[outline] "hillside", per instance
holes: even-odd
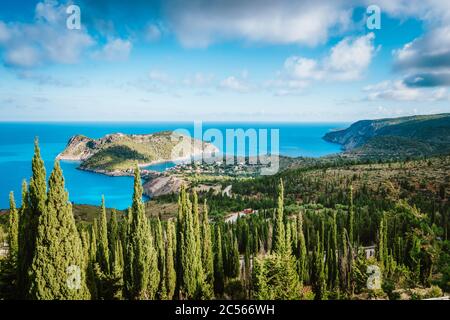
[[[218,151],[216,147],[211,144],[169,131],[159,133],[140,135],[130,135],[119,133],[107,135],[99,139],[93,139],[80,135],[73,136],[69,141],[64,151],[59,154],[57,158],[62,160],[81,161],[80,168],[85,170],[89,170],[107,174],[120,174],[132,170],[134,166],[137,162],[140,166],[144,166],[159,162],[168,161],[172,161],[203,155],[207,156],[214,152]],[[181,150],[175,154],[174,150]]]
[[[330,132],[325,135],[324,139],[330,142],[341,144],[346,153],[351,155],[366,156],[418,156],[438,154],[445,154],[450,152],[450,114],[439,114],[433,115],[413,116],[389,119],[369,120],[364,120],[356,122],[346,129]]]

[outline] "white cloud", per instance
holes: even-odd
[[[450,18],[450,2],[446,0],[394,0],[396,1],[388,0],[377,0],[375,4],[379,6],[382,12],[386,13],[392,17],[401,18],[415,17],[433,24],[436,25],[444,23],[448,23],[448,19]],[[365,0],[364,2],[366,6],[374,4],[374,0]]]
[[[407,44],[402,48],[393,52],[395,60],[395,65],[397,69],[404,70],[419,70],[417,69],[435,70],[450,69],[450,25],[443,27],[437,28]]]
[[[373,43],[375,36],[372,32],[366,35],[356,38],[345,38],[331,49],[331,53],[325,62],[325,67],[326,73],[331,74],[333,79],[346,80],[352,80],[359,79],[370,64],[376,50]]]
[[[13,67],[32,67],[46,63],[60,63],[69,64],[77,62],[84,50],[92,46],[94,43],[93,39],[87,34],[86,30],[68,30],[65,26],[65,6],[61,5],[54,1],[46,1],[37,4],[35,12],[35,19],[34,23],[10,23],[6,24],[0,21],[0,45],[4,50],[4,58],[6,65]]]
[[[319,63],[315,59],[311,59],[295,56],[291,56],[285,60],[284,69],[289,76],[294,79],[321,79],[323,76],[323,72],[320,68]]]
[[[372,32],[366,35],[358,37],[347,37],[343,39],[332,48],[327,56],[321,60],[313,59],[297,56],[288,57],[285,61],[282,69],[275,80],[267,81],[264,87],[275,90],[276,95],[285,95],[297,93],[305,88],[313,81],[350,81],[360,79],[369,66],[377,50],[376,50],[373,42],[375,37]]]
[[[100,59],[108,61],[123,61],[127,60],[132,49],[132,45],[131,41],[118,38],[116,39],[111,39],[104,45],[102,49],[93,53],[93,58]]]
[[[196,1],[170,0],[165,4],[173,30],[183,45],[190,47],[205,47],[213,43],[224,40],[237,38],[252,42],[261,43],[287,44],[294,43],[312,46],[326,42],[332,29],[337,33],[348,28],[352,23],[351,15],[352,10],[345,1],[340,0],[306,1],[286,0],[288,1],[255,0],[243,1],[239,0],[217,1],[205,0]]]
[[[242,78],[238,78],[234,76],[229,76],[220,82],[219,87],[219,88],[232,91],[241,93],[245,93],[249,92],[251,88],[249,84]]]
[[[7,51],[5,55],[5,61],[7,65],[13,65],[23,67],[32,67],[38,64],[40,59],[39,54],[35,48],[25,45],[21,45],[23,46],[18,46]]]
[[[374,85],[367,86],[363,89],[367,94],[367,99],[373,101],[377,100],[406,101],[426,101],[431,102],[444,100],[448,100],[450,96],[445,88],[434,89],[412,88],[405,85],[402,80],[393,81],[387,80]]]

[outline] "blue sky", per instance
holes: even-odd
[[[1,0],[0,5],[0,121],[177,121],[181,120],[230,121],[349,121],[416,114],[450,112],[450,2],[445,0],[317,1],[221,0],[164,1],[72,0],[21,0]],[[66,27],[67,7],[72,4],[80,6],[82,30],[70,30]],[[366,25],[368,5],[377,5],[381,11],[381,29],[369,30]]]

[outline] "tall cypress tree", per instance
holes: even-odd
[[[321,300],[325,298],[326,294],[326,284],[324,266],[324,261],[323,246],[321,242],[321,237],[318,231],[316,236],[317,242],[314,254],[312,274],[312,288],[315,295],[315,300]]]
[[[9,251],[8,256],[4,259],[0,257],[0,300],[6,299],[4,300],[16,299],[18,298],[17,285],[17,267],[18,225],[18,213],[16,208],[13,193],[12,191],[10,194],[10,208],[8,230],[8,238]]]
[[[381,218],[379,223],[378,238],[378,244],[377,249],[378,259],[383,267],[385,263],[385,255],[384,257],[385,249],[385,245],[384,240],[385,242],[384,234],[384,230],[385,226],[384,221],[384,213]]]
[[[207,205],[205,199],[202,219],[202,226],[201,230],[202,234],[201,239],[202,237],[202,263],[205,276],[205,280],[208,285],[212,288],[214,284],[214,264],[212,243],[211,234],[211,230],[208,215],[208,210]]]
[[[109,250],[108,240],[107,219],[106,210],[104,196],[102,196],[102,199],[100,211],[100,217],[98,227],[98,237],[97,242],[98,246],[97,255],[97,261],[99,264],[101,272],[105,274],[109,274],[110,269]]]
[[[300,281],[302,284],[305,279],[306,281],[307,271],[307,252],[305,239],[303,229],[303,216],[301,212],[299,212],[297,220],[298,246],[298,272]]]
[[[159,292],[159,296],[161,299],[165,299],[167,293],[166,282],[165,278],[166,274],[165,267],[166,269],[165,258],[165,243],[163,233],[161,220],[158,218],[154,224],[154,236],[157,254],[158,262],[158,267],[161,277],[160,276]]]
[[[32,176],[30,180],[29,189],[24,198],[27,202],[22,207],[19,223],[19,235],[18,270],[18,286],[19,296],[26,298],[28,293],[30,284],[28,274],[35,252],[37,233],[37,228],[39,217],[45,212],[46,208],[47,189],[46,174],[44,163],[41,157],[40,150],[38,143],[38,139],[36,137],[34,148],[34,155],[32,161]]]
[[[76,227],[71,205],[68,199],[68,195],[64,187],[64,180],[60,166],[59,161],[56,161],[50,177],[46,208],[39,217],[37,228],[36,249],[30,271],[30,287],[29,294],[32,299],[84,299],[89,298],[89,292],[86,285],[84,259],[81,240]]]
[[[273,236],[274,241],[273,242],[273,251],[276,253],[285,253],[286,249],[286,240],[284,220],[284,189],[283,182],[280,178],[278,189],[278,194],[277,207],[275,215],[275,222]]]
[[[194,298],[197,296],[202,285],[201,259],[198,255],[199,251],[197,247],[198,236],[196,229],[192,203],[185,197],[185,203],[183,205],[184,216],[182,244],[182,268],[183,277],[182,286],[183,296],[189,299]]]
[[[113,269],[115,264],[119,263],[120,257],[116,257],[115,255],[118,250],[118,242],[120,242],[119,227],[119,225],[117,219],[117,212],[114,210],[111,211],[111,216],[108,225],[108,237],[109,253],[109,257],[111,268],[112,269]]]
[[[9,253],[15,263],[17,258],[18,248],[18,243],[19,221],[18,209],[17,211],[13,192],[10,192],[9,198],[10,204],[9,222],[8,239],[9,249]]]
[[[225,283],[224,275],[224,271],[222,251],[222,238],[220,225],[218,225],[216,232],[216,239],[214,255],[214,291],[220,295],[222,295],[224,290],[224,281]]]
[[[166,299],[172,299],[174,295],[175,291],[176,281],[176,275],[174,257],[174,249],[175,228],[173,223],[170,219],[167,224],[166,237],[165,264],[165,270],[164,268],[165,273],[164,277],[166,292]]]
[[[157,264],[157,254],[154,245],[149,223],[144,211],[144,205],[142,201],[142,195],[143,191],[139,169],[137,166],[134,175],[134,189],[133,200],[131,210],[131,221],[128,232],[124,276],[125,287],[128,298],[133,299],[154,299],[158,287],[160,276]]]
[[[81,236],[83,251],[85,269],[86,279],[86,284],[90,293],[91,300],[97,299],[97,293],[95,280],[94,267],[93,265],[94,261],[91,254],[91,238],[89,230],[84,230],[81,232]]]
[[[238,249],[238,244],[236,236],[231,232],[229,238],[229,244],[228,244],[230,248],[229,253],[229,272],[228,276],[231,278],[235,278],[239,276],[240,268],[240,257]]]
[[[353,186],[351,185],[349,189],[349,210],[347,227],[348,229],[348,233],[350,244],[353,244],[354,240],[354,213],[353,194]]]

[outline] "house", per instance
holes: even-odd
[[[7,241],[4,241],[3,244],[0,244],[0,257],[5,257],[7,256],[9,252],[9,248],[8,243]]]
[[[364,250],[366,258],[367,259],[371,259],[369,258],[375,257],[376,250],[376,246],[375,245],[371,245],[373,246],[362,247],[362,250]]]
[[[226,216],[224,220],[227,223],[234,223],[240,217],[247,216],[259,212],[256,210],[254,210],[250,208],[246,209],[245,209],[239,212],[232,213]]]

